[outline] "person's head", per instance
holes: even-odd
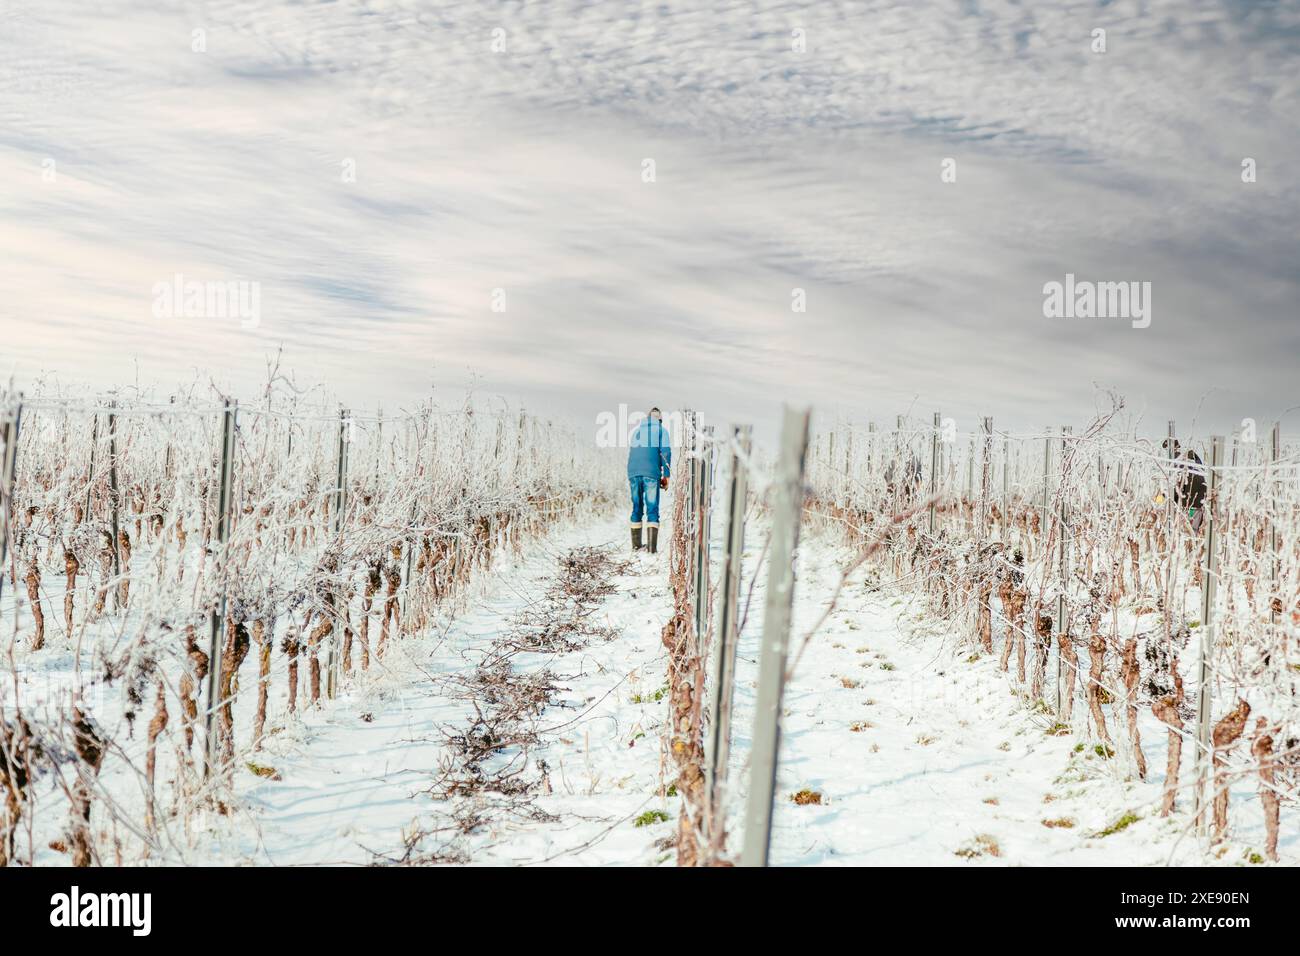
[[[657,407],[652,407],[649,414],[650,419],[653,420],[658,421],[662,419],[662,415],[661,410]]]

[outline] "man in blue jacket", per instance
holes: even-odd
[[[662,422],[662,414],[658,408],[652,408],[648,417],[640,423],[631,436],[627,469],[632,502],[631,523],[633,551],[642,549],[642,529],[643,513],[647,528],[647,543],[650,554],[657,553],[657,541],[659,522],[659,492],[666,487],[670,473],[671,437]]]

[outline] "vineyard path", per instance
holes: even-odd
[[[443,677],[468,674],[519,612],[540,599],[554,581],[561,556],[576,547],[603,547],[622,559],[629,558],[625,517],[564,529],[525,547],[522,557],[504,557],[476,590],[467,607],[438,633],[392,642],[381,666],[340,699],[305,715],[270,741],[258,757],[280,780],[241,775],[242,803],[256,826],[231,828],[219,841],[218,858],[278,864],[365,864],[401,858],[404,830],[446,826],[448,803],[427,795],[445,753],[444,735],[464,730],[472,706],[440,690]],[[652,846],[667,827],[635,827],[635,816],[660,805],[660,734],[665,705],[655,697],[666,681],[660,632],[670,607],[665,554],[640,557],[613,582],[618,590],[601,603],[596,622],[616,628],[618,636],[566,654],[523,654],[515,659],[516,667],[553,670],[561,690],[537,722],[542,731],[538,753],[548,762],[552,793],[536,796],[535,806],[558,819],[545,823],[486,814],[486,824],[467,837],[452,841],[474,863],[570,862],[579,850],[585,863],[660,863],[668,855]],[[446,842],[441,836],[425,842],[424,849]]]
[[[1097,741],[1081,736],[1047,734],[1055,718],[1036,709],[999,668],[997,655],[972,655],[970,645],[958,642],[953,626],[935,621],[918,600],[893,586],[866,586],[866,573],[859,569],[839,595],[834,612],[813,638],[786,688],[771,856],[774,865],[1148,865],[1241,865],[1245,856],[1262,846],[1264,830],[1255,779],[1239,779],[1231,789],[1235,818],[1232,841],[1208,859],[1187,832],[1190,812],[1160,818],[1167,733],[1146,708],[1139,726],[1149,771],[1148,780],[1125,779],[1124,768],[1096,752]],[[806,533],[799,550],[791,657],[824,611],[853,553],[818,535]],[[742,782],[730,799],[732,819],[739,819],[752,720],[765,576],[760,572],[740,645],[732,774]],[[1300,835],[1284,831],[1280,848],[1283,863],[1300,861]],[[796,804],[792,797],[805,789],[822,795],[822,804]],[[752,564],[763,537],[755,534],[747,560]],[[1191,758],[1184,755],[1183,784],[1191,782]],[[1191,811],[1185,790],[1178,810]]]

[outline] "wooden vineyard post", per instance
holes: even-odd
[[[705,460],[701,458],[693,461],[696,478],[696,499],[692,526],[693,544],[692,550],[693,558],[692,578],[693,582],[693,595],[692,612],[697,651],[702,651],[704,646],[704,628],[708,615],[708,561],[707,512],[709,505],[708,473]]]
[[[504,487],[505,481],[502,466],[502,453],[504,429],[504,422],[502,417],[498,416],[496,422],[493,462],[494,487],[499,490]],[[410,437],[411,429],[408,428],[407,454],[410,458]]]
[[[930,503],[928,510],[928,525],[929,535],[933,538],[935,531],[935,498],[937,490],[937,478],[939,467],[939,441],[941,425],[941,413],[936,411],[933,417],[933,428],[931,446],[931,460],[929,490]]]
[[[117,470],[116,427],[116,402],[111,402],[108,417],[109,441],[109,489],[110,521],[114,576],[114,584],[110,589],[114,608],[120,608],[121,553],[119,538],[119,514]]]
[[[1049,500],[1051,447],[1050,426],[1046,426],[1044,436],[1044,449],[1040,503],[1039,509],[1040,525],[1040,546],[1042,550],[1043,570],[1043,581],[1046,582],[1052,558],[1047,552],[1047,546],[1050,524],[1048,509]],[[1057,714],[1061,709],[1060,681],[1062,666],[1058,649],[1054,680],[1055,684],[1054,694]],[[1037,617],[1041,609],[1040,604],[1036,602],[1032,618],[1027,625],[1029,634],[1033,635],[1033,639],[1037,641],[1038,627]]]
[[[1011,460],[1010,449],[1010,437],[1005,437],[1002,444],[1003,456],[1001,499],[1001,532],[1000,537],[1003,542],[1009,542],[1009,496],[1008,491]]]
[[[965,498],[966,504],[970,504],[973,497],[974,483],[974,468],[975,450],[976,446],[975,441],[975,437],[972,433],[969,446],[969,450],[967,464],[967,474],[965,486]]]
[[[902,508],[901,490],[905,483],[906,465],[904,459],[904,437],[903,433],[904,425],[904,418],[900,414],[896,419],[896,424],[893,443],[893,455],[891,469],[893,473],[892,514],[896,516]]]
[[[779,751],[781,709],[790,632],[794,586],[793,560],[798,541],[804,492],[804,473],[811,410],[785,407],[783,412],[783,422],[773,491],[769,570],[762,633],[759,676],[750,762],[751,778],[746,809],[741,866],[767,866]]]
[[[744,539],[748,458],[752,443],[752,426],[733,426],[728,487],[728,520],[714,642],[711,657],[711,689],[710,722],[706,760],[706,817],[711,838],[720,832],[723,790],[726,783],[730,744],[731,713],[734,699],[734,678],[738,634],[737,613]]]
[[[1172,540],[1174,528],[1173,511],[1173,500],[1176,483],[1173,472],[1173,463],[1176,456],[1174,447],[1175,437],[1175,420],[1169,420],[1168,424],[1166,445],[1167,455],[1170,465],[1170,486],[1165,492],[1165,519],[1168,550],[1172,551]]]
[[[688,520],[693,517],[697,498],[697,487],[698,479],[695,456],[699,445],[695,427],[694,414],[690,409],[686,409],[684,413],[683,444],[689,456],[688,460],[687,477],[688,485],[686,501],[687,507],[686,512]]]
[[[413,617],[411,604],[415,596],[413,592],[412,579],[413,557],[418,544],[418,537],[414,529],[416,524],[418,512],[418,500],[413,503],[407,529],[405,571],[403,579],[401,610],[401,625],[403,633],[409,634]]]
[[[1280,538],[1276,518],[1278,507],[1276,494],[1277,484],[1276,466],[1280,456],[1280,421],[1274,424],[1271,437],[1271,458],[1273,470],[1271,477],[1272,504],[1270,510],[1270,539],[1273,556],[1271,578],[1272,582],[1269,599],[1271,623],[1276,627],[1279,621],[1280,599],[1278,592],[1278,582],[1280,571]]]
[[[1211,761],[1211,720],[1212,696],[1210,683],[1214,645],[1213,612],[1217,586],[1216,533],[1215,513],[1219,506],[1218,495],[1225,437],[1217,435],[1212,437],[1207,496],[1205,502],[1205,550],[1202,566],[1201,609],[1201,631],[1198,653],[1197,722],[1195,816],[1198,833],[1204,835],[1208,828],[1206,792]]]
[[[346,504],[346,485],[351,422],[348,409],[341,407],[339,415],[339,426],[336,457],[336,483],[334,493],[332,529],[336,547],[342,542],[343,515]],[[331,699],[335,698],[338,681],[338,670],[341,665],[341,656],[338,652],[340,641],[340,623],[343,610],[336,602],[327,659],[326,678],[326,697]],[[343,570],[340,566],[335,572],[341,575]]]
[[[12,494],[13,482],[10,477],[10,462],[14,458],[13,451],[15,443],[11,432],[12,422],[7,416],[0,419],[0,598],[2,598],[4,582],[8,572],[8,554],[12,507]],[[17,602],[15,602],[15,615],[17,615]]]
[[[219,753],[217,726],[218,695],[221,684],[221,642],[227,610],[226,580],[227,572],[227,548],[233,472],[236,415],[237,403],[227,398],[224,403],[216,537],[217,574],[219,585],[217,602],[210,615],[209,661],[205,705],[205,777],[210,777],[217,764]]]
[[[89,467],[87,480],[86,501],[84,512],[84,520],[89,521],[91,513],[92,492],[94,481],[95,458],[98,439],[98,428],[99,418],[97,412],[92,412],[92,434],[91,438]]]
[[[853,451],[853,427],[851,421],[847,428],[845,445],[844,466],[841,485],[841,498],[836,502],[838,506],[847,506],[851,492],[852,461]]]
[[[3,451],[0,455],[0,597],[3,592],[3,582],[8,572],[9,542],[12,534],[13,506],[18,447],[20,432],[22,405],[20,394],[11,417],[5,417],[1,434],[3,438]],[[17,612],[17,604],[15,600],[15,615]]]
[[[1045,429],[1044,446],[1041,499],[1040,508],[1041,532],[1045,537],[1048,527],[1048,512],[1050,457],[1050,426]]]
[[[163,476],[165,480],[170,480],[173,473],[173,460],[172,437],[175,427],[175,415],[170,413],[167,417],[167,425],[168,429],[164,460]],[[175,402],[175,395],[169,397],[169,405],[174,406]]]
[[[829,497],[833,501],[838,500],[838,488],[840,479],[836,472],[834,465],[835,457],[835,444],[836,433],[832,428],[827,437],[827,449],[824,467],[825,485],[830,491]]]
[[[695,566],[694,573],[695,589],[694,622],[698,650],[704,651],[704,636],[708,627],[709,613],[711,514],[713,472],[712,463],[712,426],[704,426],[698,444],[700,455],[698,467],[698,496],[695,512]]]
[[[704,432],[707,450],[705,458],[706,462],[706,477],[710,495],[710,502],[715,481],[716,471],[714,427],[710,426],[704,426]],[[712,508],[710,507],[706,514],[706,527],[705,534],[706,542],[711,542]]]
[[[691,607],[691,621],[698,622],[700,614],[700,597],[698,583],[698,572],[699,568],[698,553],[697,510],[700,485],[702,481],[700,460],[698,456],[699,441],[694,412],[686,408],[683,412],[683,447],[687,454],[686,469],[687,490],[684,515],[691,544],[687,574]],[[700,643],[698,630],[696,630],[697,648]],[[650,547],[646,541],[645,548]]]
[[[1068,638],[1065,623],[1065,612],[1066,604],[1065,591],[1068,581],[1068,557],[1065,495],[1063,493],[1058,496],[1057,520],[1060,590],[1057,597],[1055,620],[1055,630],[1058,637],[1057,645],[1055,686],[1056,712],[1059,716],[1062,712],[1061,684],[1063,673],[1063,662],[1060,652],[1060,640]],[[1064,483],[1067,442],[1072,430],[1069,426],[1061,426],[1061,437],[1060,484]]]
[[[986,537],[990,476],[990,468],[992,449],[992,417],[985,416],[982,420],[983,440],[982,467],[980,501],[980,521],[979,540],[983,541]]]

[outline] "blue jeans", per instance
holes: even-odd
[[[645,519],[651,527],[659,527],[659,479],[650,477],[635,477],[629,479],[632,504],[631,523],[635,527],[641,525],[643,512],[645,513]]]

